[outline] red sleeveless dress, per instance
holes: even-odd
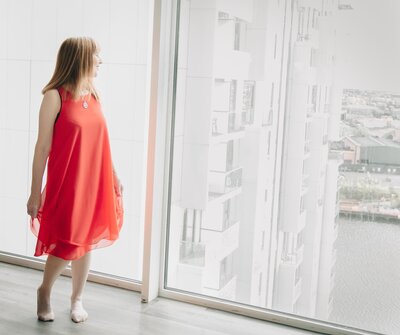
[[[54,125],[52,143],[47,165],[47,179],[41,195],[41,205],[36,218],[31,219],[31,230],[37,237],[35,256],[50,254],[68,260],[76,260],[92,249],[110,245],[118,238],[123,222],[123,201],[120,186],[113,174],[111,153],[108,132],[105,119],[102,113],[100,102],[92,95],[85,98],[88,104],[85,109],[83,100],[74,101],[71,94],[62,88],[58,88],[62,104]]]

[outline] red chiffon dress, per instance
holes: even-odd
[[[54,125],[52,143],[47,165],[47,177],[46,184],[41,194],[41,204],[36,218],[31,219],[31,230],[37,237],[35,256],[50,254],[68,260],[76,260],[92,249],[110,245],[118,238],[123,222],[123,201],[118,182],[113,173],[109,137],[105,119],[102,113],[100,102],[92,95],[87,95],[85,100],[74,101],[71,94],[66,90],[58,88],[61,99],[61,108]]]

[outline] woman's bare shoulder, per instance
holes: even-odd
[[[61,103],[61,100],[60,95],[57,89],[49,89],[44,93],[43,100],[43,104],[47,105],[48,107],[52,106],[57,107],[59,107]]]
[[[50,121],[54,119],[56,119],[55,118],[61,107],[61,99],[59,93],[57,89],[49,89],[44,93],[42,102],[41,106],[41,110],[40,114],[42,114],[47,120],[47,117]]]

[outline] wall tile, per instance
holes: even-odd
[[[7,71],[6,72],[7,65],[7,61],[5,60],[0,60],[0,100],[4,103],[0,104],[0,129],[6,128],[5,127],[5,121],[7,109],[6,107],[7,87],[7,81],[6,77]]]
[[[72,37],[81,36],[83,31],[83,20],[84,16],[91,14],[84,11],[83,0],[66,1],[62,0],[58,0],[57,21],[57,46],[61,45],[62,42],[67,38]]]
[[[138,34],[137,30],[138,10],[138,0],[118,0],[112,2],[112,6],[110,6],[110,36],[113,36],[110,40],[110,48],[108,58],[104,61],[114,63],[136,63],[136,53]],[[132,25],[127,25],[128,21]]]
[[[7,85],[6,90],[5,109],[6,113],[5,120],[5,128],[9,129],[22,130],[28,131],[29,127],[29,112],[30,70],[30,65],[29,61],[22,61],[8,60],[6,66],[6,81]]]
[[[6,146],[6,142],[8,142],[8,140],[6,136],[6,132],[5,130],[0,128],[0,179],[0,196],[5,195],[4,191],[1,191],[5,189],[5,177],[3,177],[5,174],[5,170],[8,159],[5,155]]]
[[[7,33],[7,59],[26,60],[30,59],[31,53],[31,39],[32,17],[31,15],[32,11],[32,0],[21,0],[17,1],[8,1],[7,16],[8,16]]]
[[[134,121],[131,130],[132,134],[132,138],[137,141],[144,141],[147,135],[148,131],[148,111],[146,110],[147,88],[148,79],[147,78],[147,67],[142,65],[135,66],[134,89]]]
[[[110,46],[109,48],[110,38],[110,0],[84,0],[83,3],[84,10],[85,15],[83,17],[83,35],[91,37],[95,39],[99,44],[101,53],[100,56],[104,60],[109,58]]]
[[[57,14],[57,1],[50,0],[33,1],[32,22],[32,37],[31,41],[32,49],[32,60],[54,60],[57,54],[58,47],[57,42]]]
[[[0,222],[0,228],[2,232],[0,235],[0,242],[1,250],[4,250],[8,252],[25,255],[26,253],[26,239],[27,235],[26,216],[26,203],[27,199],[21,198],[0,197],[0,201],[5,205],[2,212],[2,219]]]
[[[32,61],[31,64],[30,98],[30,124],[29,126],[31,131],[37,131],[39,124],[39,113],[41,104],[43,97],[41,92],[44,87],[50,80],[54,70],[55,65],[55,61]]]
[[[7,53],[7,40],[8,26],[7,5],[8,1],[6,0],[0,0],[0,60],[2,60],[6,59]],[[2,73],[1,71],[0,74]]]
[[[111,137],[121,139],[133,139],[133,132],[135,103],[136,94],[135,89],[135,75],[136,73],[134,65],[116,64],[109,64],[109,75],[107,87],[107,95],[105,98],[107,101],[107,110],[103,110],[105,116],[108,121],[110,134]]]
[[[0,148],[2,172],[0,176],[2,188],[0,190],[0,196],[14,197],[17,198],[26,196],[28,184],[28,147],[29,141],[28,136],[29,136],[28,132],[12,130],[3,130],[2,134],[4,139],[0,144]]]
[[[147,64],[148,61],[147,58],[149,43],[149,23],[150,25],[149,19],[152,14],[150,11],[150,1],[144,1],[138,0],[138,14],[136,19],[137,21],[137,30],[138,32],[136,37],[137,43],[136,64]]]

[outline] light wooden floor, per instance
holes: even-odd
[[[71,287],[70,278],[61,276],[57,281],[53,290],[52,303],[57,319],[51,323],[43,323],[36,320],[36,290],[41,280],[42,272],[35,270],[3,263],[0,263],[0,335],[56,335],[60,334],[101,335],[134,335],[138,334],[147,335],[278,335],[311,335],[315,333],[300,330],[204,307],[163,298],[159,298],[147,304],[141,302],[139,293],[88,282],[85,292],[85,306],[89,314],[89,318],[84,324],[76,324],[69,320],[69,298]]]

